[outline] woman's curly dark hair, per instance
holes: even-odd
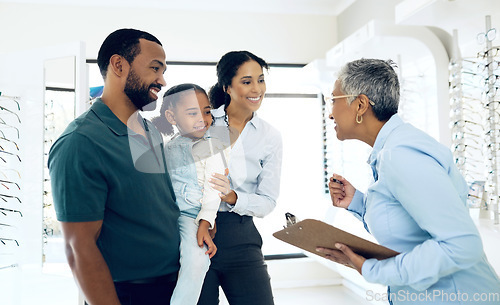
[[[223,105],[224,105],[224,111],[230,103],[230,96],[224,90],[231,85],[233,79],[241,65],[252,60],[256,61],[262,68],[269,69],[268,65],[264,60],[248,51],[231,51],[222,56],[216,66],[218,82],[214,85],[213,85],[209,91],[209,99],[213,108],[216,109]]]

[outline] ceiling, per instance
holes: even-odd
[[[164,9],[187,10],[213,11],[224,12],[250,12],[282,14],[307,14],[330,15],[337,15],[357,0],[254,0],[250,1],[234,0],[139,0],[53,0],[0,0],[0,2],[42,4],[49,4],[83,6],[110,7],[147,8]]]
[[[456,31],[459,44],[465,56],[475,55],[477,51],[485,46],[485,44],[478,44],[476,37],[481,33],[483,34],[492,28],[499,28],[500,20],[500,0],[422,0],[418,1],[406,0],[396,7],[396,22],[405,25],[417,25],[438,27],[446,31],[451,34]],[[491,25],[486,26],[486,16],[490,16]],[[498,45],[500,34],[498,33],[495,41],[491,42]]]

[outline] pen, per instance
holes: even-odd
[[[343,184],[340,180],[333,178],[331,180],[336,183]]]

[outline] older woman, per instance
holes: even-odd
[[[375,59],[362,59],[348,63],[341,69],[331,97],[333,103],[330,117],[335,123],[338,140],[355,139],[368,143],[373,149],[368,161],[372,169],[374,181],[364,195],[354,188],[344,177],[334,174],[330,180],[329,187],[333,205],[349,210],[360,220],[379,243],[400,253],[396,256],[385,260],[367,259],[356,254],[346,245],[336,244],[337,249],[317,248],[321,252],[326,253],[331,260],[353,266],[367,281],[388,285],[389,302],[393,304],[465,304],[469,303],[500,304],[500,280],[486,259],[480,236],[468,212],[466,205],[467,185],[454,163],[450,150],[420,130],[401,120],[397,113],[399,98],[399,83],[392,62]]]

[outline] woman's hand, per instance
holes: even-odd
[[[218,173],[214,173],[209,181],[210,182],[212,187],[220,192],[219,196],[220,196],[221,200],[228,203],[233,205],[235,204],[237,200],[237,196],[235,192],[230,188],[230,182],[228,177],[228,170],[226,167],[224,175]]]
[[[332,202],[334,206],[343,208],[347,209],[351,202],[354,196],[356,189],[346,179],[339,175],[333,174],[330,180],[328,185]]]
[[[366,259],[363,257],[353,252],[349,247],[345,245],[340,243],[336,243],[335,246],[338,249],[332,249],[319,247],[315,250],[326,255],[326,258],[335,262],[348,266],[352,267],[357,270],[362,275],[362,267]]]
[[[209,232],[210,223],[207,221],[202,219],[200,221],[197,233],[197,239],[199,247],[201,248],[206,244],[208,248],[208,250],[204,253],[209,255],[209,258],[211,258],[216,254],[217,250],[217,248],[215,244],[214,244]]]

